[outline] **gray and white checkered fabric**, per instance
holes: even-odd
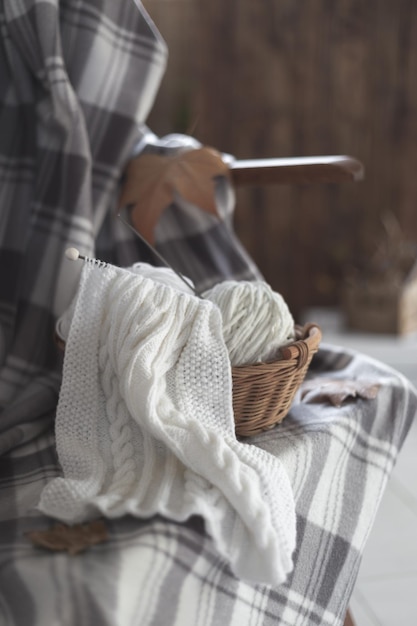
[[[340,410],[324,404],[296,403],[282,425],[250,440],[284,461],[296,496],[298,536],[294,570],[288,581],[277,589],[251,585],[235,578],[215,550],[199,518],[180,525],[161,518],[139,520],[128,517],[107,523],[111,540],[75,557],[47,552],[33,546],[24,533],[46,528],[52,523],[35,509],[41,490],[60,470],[55,453],[53,418],[60,381],[60,360],[52,339],[56,318],[68,306],[78,278],[73,265],[65,262],[63,252],[68,245],[77,246],[81,252],[123,266],[148,257],[139,242],[113,217],[120,182],[127,160],[138,150],[167,151],[190,140],[181,138],[158,140],[144,125],[165,66],[166,47],[140,4],[130,0],[0,0],[0,97],[0,439],[0,624],[7,626],[156,626],[341,625],[359,566],[361,555],[386,483],[417,407],[417,394],[401,375],[363,356],[324,346],[315,358],[310,375],[339,378],[372,377],[382,384],[376,400],[348,402]],[[217,186],[221,224],[184,203],[170,206],[157,228],[158,248],[173,266],[191,277],[201,289],[225,277],[252,278],[260,275],[236,239],[230,224],[234,198],[223,180]]]
[[[338,409],[330,405],[297,403],[281,425],[254,438],[251,442],[278,456],[285,463],[295,494],[297,514],[297,544],[294,569],[288,581],[278,588],[250,585],[236,578],[216,553],[200,519],[194,518],[181,525],[161,518],[139,520],[127,517],[116,521],[107,521],[111,540],[75,557],[35,548],[24,534],[28,531],[47,528],[52,523],[34,509],[43,486],[60,473],[55,453],[53,433],[48,433],[0,458],[0,624],[7,626],[80,626],[92,624],[130,626],[276,626],[341,625],[358,570],[363,549],[385,486],[417,407],[417,394],[402,376],[375,361],[324,346],[315,358],[310,375],[339,378],[371,378],[380,382],[381,388],[375,401],[360,400],[348,403]]]
[[[0,139],[0,451],[9,449],[43,430],[53,417],[60,381],[60,366],[53,338],[55,320],[70,303],[79,275],[63,256],[66,246],[75,246],[84,254],[125,266],[139,260],[149,260],[149,254],[115,216],[120,182],[128,159],[139,150],[162,152],[189,143],[188,137],[159,141],[144,125],[166,65],[166,46],[141,5],[131,0],[0,0],[0,82],[1,88]],[[217,192],[220,209],[225,219],[221,223],[181,202],[169,208],[158,227],[157,242],[161,252],[176,269],[187,274],[203,289],[224,277],[252,277],[258,274],[234,235],[230,223],[234,200],[225,180],[219,180]]]

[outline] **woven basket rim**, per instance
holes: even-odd
[[[268,361],[262,361],[245,365],[232,366],[232,371],[237,374],[242,373],[249,373],[255,369],[261,372],[267,372],[275,369],[278,367],[289,367],[294,360],[298,360],[301,352],[307,348],[308,352],[316,352],[322,339],[322,335],[320,327],[315,323],[308,323],[303,326],[295,325],[296,340],[284,346],[279,349],[279,358]]]

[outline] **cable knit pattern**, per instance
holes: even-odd
[[[111,518],[129,513],[141,517],[160,514],[181,522],[194,514],[202,515],[219,553],[226,559],[237,576],[249,581],[276,585],[283,582],[292,568],[292,555],[295,545],[295,514],[292,488],[280,460],[253,445],[237,441],[234,432],[230,360],[222,333],[221,315],[217,305],[175,288],[171,275],[160,269],[160,280],[137,267],[132,271],[111,266],[99,267],[85,263],[66,343],[63,378],[56,419],[57,448],[64,476],[53,480],[43,490],[39,507],[46,514],[70,523],[79,522],[101,514]]]

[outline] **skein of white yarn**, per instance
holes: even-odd
[[[283,297],[263,281],[223,281],[204,293],[203,297],[215,303],[219,308],[222,314],[224,339],[228,350],[232,366],[238,366],[273,360],[277,355],[278,349],[294,340],[294,320]]]

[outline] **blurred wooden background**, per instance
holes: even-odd
[[[239,235],[272,286],[283,294],[296,317],[306,305],[337,304],[344,273],[349,265],[372,254],[381,233],[381,216],[389,210],[395,213],[407,237],[417,240],[417,5],[416,0],[366,0],[261,0],[145,0],[144,4],[167,43],[171,54],[167,72],[148,124],[159,135],[171,132],[188,132],[204,143],[242,158],[344,154],[355,156],[365,163],[366,181],[357,184],[253,188],[238,191],[235,225]]]

